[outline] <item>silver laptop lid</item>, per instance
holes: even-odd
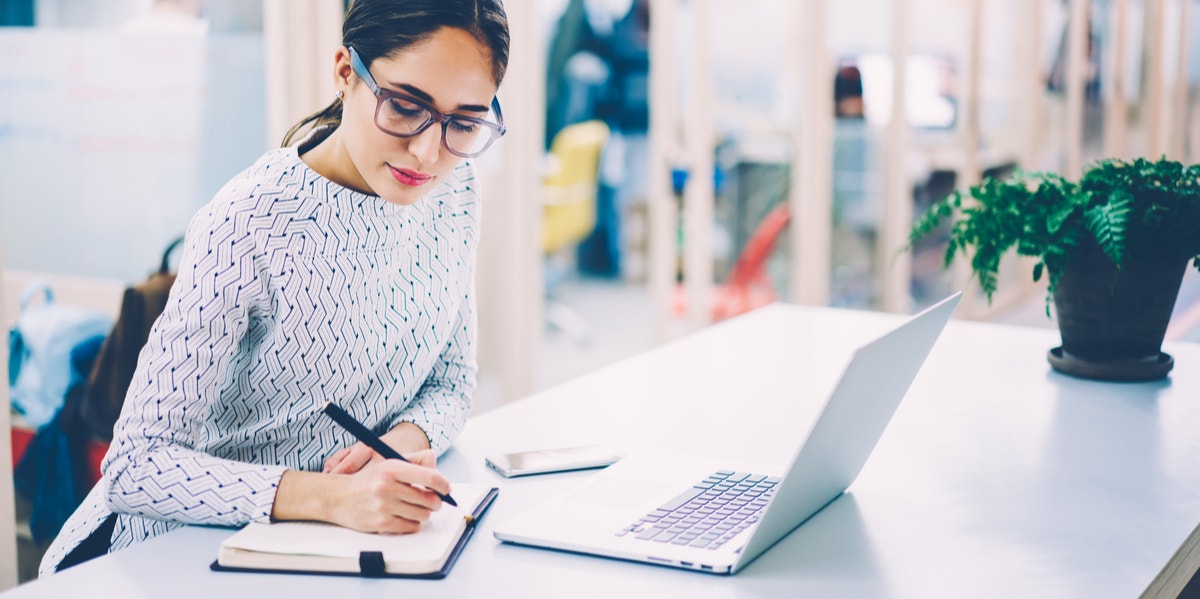
[[[842,493],[859,474],[961,298],[961,293],[957,293],[912,317],[909,321],[856,351],[778,486],[775,495],[733,569],[740,569]]]

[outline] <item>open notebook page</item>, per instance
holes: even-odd
[[[252,523],[222,542],[218,561],[222,566],[253,568],[357,572],[359,553],[365,551],[378,551],[383,553],[386,570],[393,573],[424,573],[438,570],[454,546],[465,527],[465,519],[490,489],[490,485],[459,483],[452,486],[452,493],[462,507],[458,508],[444,504],[422,527],[418,533],[397,535],[363,533],[331,524],[316,522],[296,522]]]

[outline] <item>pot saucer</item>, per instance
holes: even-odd
[[[1048,361],[1054,370],[1076,377],[1097,380],[1131,382],[1158,380],[1165,377],[1174,365],[1174,359],[1168,354],[1160,351],[1156,358],[1151,360],[1087,361],[1065,353],[1060,345],[1049,350],[1047,354]]]

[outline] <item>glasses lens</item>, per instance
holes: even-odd
[[[422,106],[405,100],[401,98],[386,98],[379,107],[376,120],[379,127],[385,130],[401,135],[412,135],[419,131],[432,117],[430,112]]]
[[[447,122],[445,130],[446,145],[456,153],[468,155],[475,155],[487,148],[496,132],[494,128],[477,122],[463,119],[452,118]]]

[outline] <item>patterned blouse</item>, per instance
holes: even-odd
[[[306,167],[293,147],[271,151],[227,184],[189,223],[177,280],[141,354],[99,481],[63,528],[41,562],[40,575],[47,575],[112,513],[117,513],[110,552],[188,524],[233,525],[269,520],[279,479],[286,469],[321,471],[326,457],[356,441],[319,410],[326,401],[334,402],[380,434],[405,421],[419,425],[440,455],[465,425],[476,380],[474,278],[480,206],[472,168],[466,161],[426,197],[407,208],[339,186]]]

